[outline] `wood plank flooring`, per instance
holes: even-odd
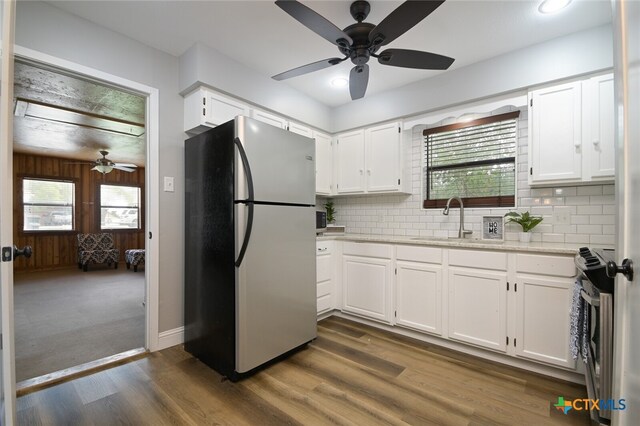
[[[110,425],[114,424],[155,425],[169,424],[188,425],[222,424],[233,425],[376,425],[430,425],[522,425],[589,424],[588,413],[571,410],[566,416],[553,407],[559,395],[569,399],[586,398],[585,387],[483,360],[332,316],[318,323],[318,338],[309,347],[237,384],[227,381],[178,346],[154,353],[142,359],[23,396],[18,398],[18,422],[25,425],[49,424],[56,425]]]

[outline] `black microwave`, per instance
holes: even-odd
[[[316,232],[321,232],[326,231],[327,223],[326,212],[322,211],[316,211]]]

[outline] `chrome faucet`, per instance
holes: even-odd
[[[455,199],[459,202],[460,206],[460,225],[459,229],[458,238],[464,238],[465,235],[471,234],[474,232],[471,230],[464,230],[464,207],[462,199],[459,197],[455,196],[448,199],[446,206],[443,211],[443,215],[448,215],[449,213],[450,205],[451,201]]]

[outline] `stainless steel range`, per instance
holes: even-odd
[[[588,316],[588,352],[586,356],[586,381],[589,399],[608,401],[612,399],[613,348],[614,294],[614,278],[610,278],[607,274],[607,263],[615,260],[615,251],[611,249],[590,249],[584,246],[575,257],[575,263],[581,274],[582,287],[581,296],[587,302]],[[610,424],[611,410],[600,409],[602,410],[591,410],[591,416],[593,420],[602,424]]]

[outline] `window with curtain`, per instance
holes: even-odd
[[[111,229],[140,229],[141,225],[140,214],[140,208],[141,188],[133,186],[114,185],[100,184],[100,225],[102,230]]]
[[[74,211],[75,197],[75,184],[71,181],[25,178],[22,182],[23,220],[22,231],[70,231],[75,229]]]
[[[424,130],[423,154],[425,162],[424,174],[425,192],[424,208],[441,208],[451,196],[458,196],[462,198],[466,207],[513,207],[515,203],[516,173],[517,120],[520,111],[516,111],[462,123],[458,123]]]

